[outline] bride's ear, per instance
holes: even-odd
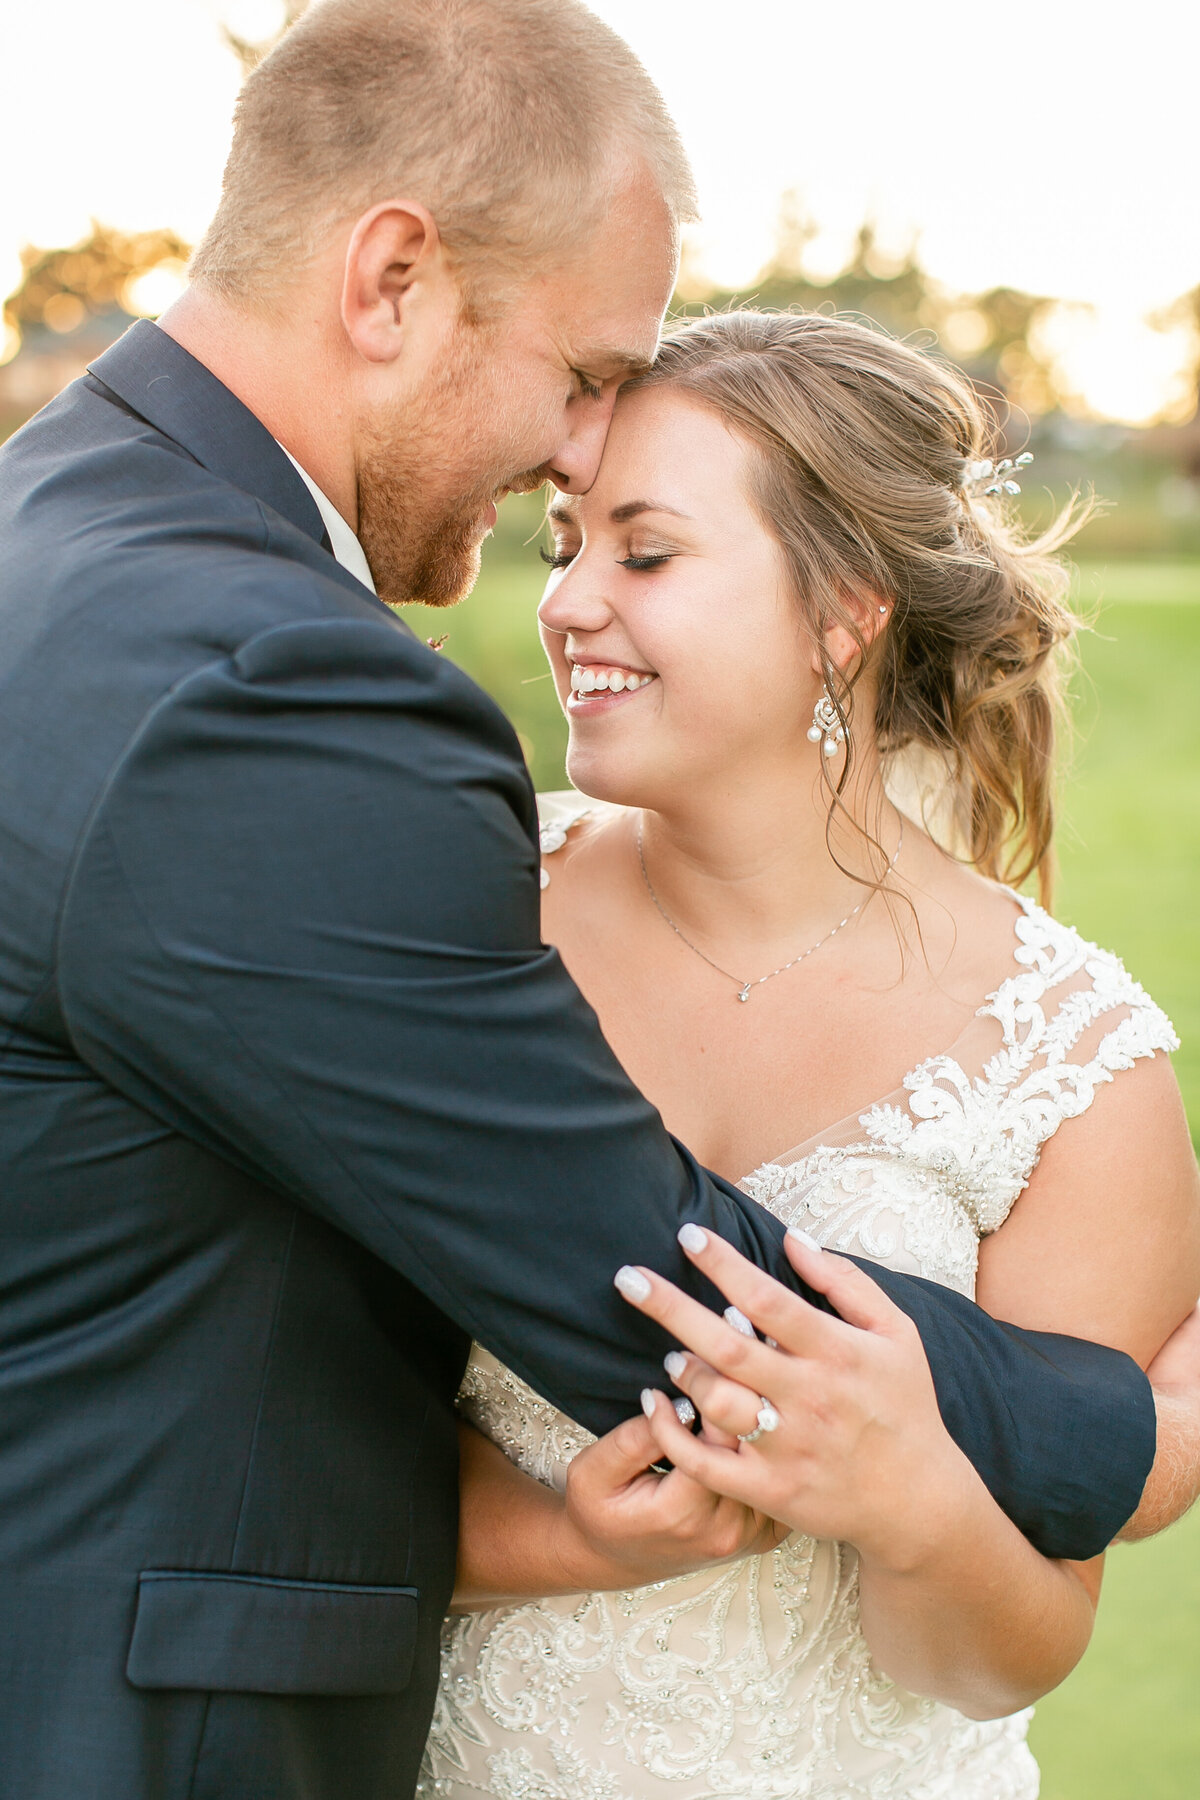
[[[825,624],[819,644],[814,645],[812,662],[813,672],[821,676],[826,665],[822,659],[822,648],[827,661],[845,674],[853,673],[865,647],[869,650],[889,623],[894,603],[878,593],[869,592],[865,594],[843,594],[839,596],[841,606],[854,621],[857,634],[844,624],[831,619]]]

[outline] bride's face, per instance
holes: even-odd
[[[550,513],[557,561],[539,610],[541,634],[569,724],[568,775],[591,797],[662,810],[701,792],[753,791],[772,767],[812,768],[813,750],[806,737],[818,688],[812,642],[786,578],[782,553],[750,499],[750,450],[712,411],[665,387],[633,392],[619,399],[596,482],[584,496],[559,495]]]

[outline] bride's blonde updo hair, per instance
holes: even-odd
[[[710,408],[758,451],[752,478],[756,502],[786,558],[798,598],[819,646],[827,626],[841,624],[863,653],[845,676],[825,657],[825,683],[854,744],[853,688],[865,669],[872,669],[877,693],[874,728],[890,786],[907,811],[915,805],[936,838],[987,876],[1019,885],[1036,872],[1045,899],[1051,878],[1053,752],[1062,698],[1062,653],[1079,624],[1067,604],[1069,572],[1054,555],[1087,514],[1073,504],[1035,541],[1026,536],[1001,500],[984,499],[970,479],[971,465],[993,455],[991,424],[967,379],[943,362],[853,320],[825,315],[744,310],[689,321],[667,334],[652,370],[629,387],[671,386]],[[882,600],[891,604],[887,628],[870,644],[862,624]],[[849,772],[850,755],[831,797],[831,821]]]

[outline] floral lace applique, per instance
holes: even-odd
[[[538,796],[539,822],[539,847],[542,858],[553,854],[564,847],[573,828],[597,815],[600,809],[572,790]],[[540,886],[543,891],[550,883],[551,873],[543,866],[540,871]]]

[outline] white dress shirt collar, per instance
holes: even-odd
[[[308,489],[319,511],[336,560],[374,594],[376,590],[372,575],[359,539],[342,516],[308,473],[284,446],[280,445]]]

